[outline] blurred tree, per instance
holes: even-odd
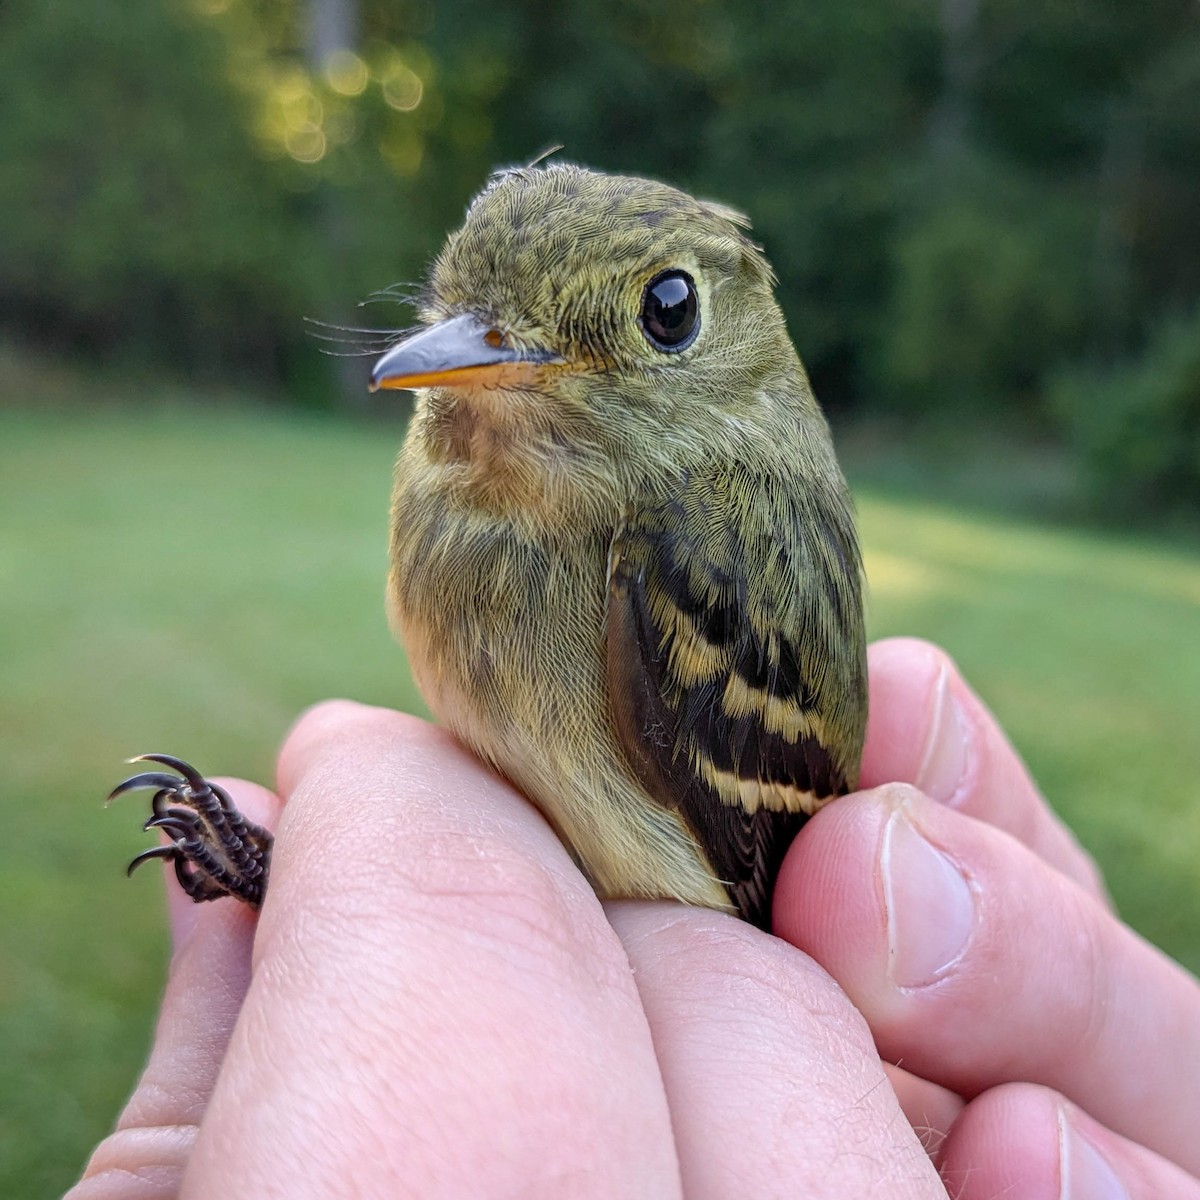
[[[854,5],[752,5],[750,11],[729,6],[725,62],[714,89],[717,108],[710,123],[702,158],[708,187],[737,186],[736,200],[754,216],[757,235],[764,241],[782,281],[780,293],[796,339],[824,403],[835,408],[864,393],[864,374],[877,350],[889,287],[889,249],[895,236],[907,165],[920,150],[924,115],[930,102],[930,74],[935,42],[934,14],[923,0],[866,0]]]
[[[1050,393],[1070,432],[1079,453],[1090,498],[1100,512],[1127,517],[1181,508],[1200,510],[1200,310],[1161,321],[1141,355],[1100,372],[1091,366],[1064,371],[1054,382]]]
[[[356,69],[362,60],[357,56],[359,28],[357,0],[307,0],[307,54],[310,74],[336,82],[340,72],[356,78]],[[317,191],[321,237],[326,251],[339,261],[351,256],[358,233],[348,214],[343,191],[324,180]],[[352,369],[352,359],[341,357],[335,359],[335,380],[343,404],[361,403],[364,395],[359,372]],[[352,303],[350,296],[325,296],[319,312],[324,324],[345,325],[349,322],[348,308]],[[323,128],[320,133],[323,144],[326,134]]]
[[[181,369],[221,374],[248,367],[274,375],[283,322],[294,314],[299,282],[293,267],[307,236],[303,211],[265,163],[246,151],[238,99],[229,86],[220,43],[156,0],[84,5],[67,0],[8,0],[0,16],[0,249],[0,298],[5,326],[47,343],[65,345],[99,358],[114,346],[173,362]]]
[[[1086,230],[1072,205],[1049,200],[1041,191],[993,160],[974,159],[956,164],[957,185],[950,196],[924,204],[903,227],[894,244],[892,292],[875,365],[878,394],[910,415],[973,422],[983,415],[1002,421],[1017,414],[1024,419],[1039,416],[1041,373],[1079,346],[1085,323]]]
[[[968,138],[978,101],[980,78],[984,67],[978,33],[981,0],[940,0],[939,19],[941,82],[937,98],[930,111],[929,136],[931,157],[945,164],[952,164],[964,156],[969,147]]]

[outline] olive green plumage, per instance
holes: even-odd
[[[603,896],[666,897],[735,911],[766,926],[777,863],[807,813],[855,784],[865,725],[866,689],[860,562],[849,498],[821,415],[772,294],[773,273],[736,213],[657,183],[555,164],[494,175],[435,263],[420,314],[427,331],[393,349],[375,369],[379,386],[420,386],[417,408],[397,466],[392,516],[389,610],[425,698],[442,721],[539,804]]]

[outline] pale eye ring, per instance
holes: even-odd
[[[694,281],[688,273],[678,269],[671,269],[659,273],[650,280],[644,289],[639,320],[646,337],[655,348],[666,353],[680,352],[692,344],[700,329],[699,301]]]

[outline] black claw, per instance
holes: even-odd
[[[178,859],[179,851],[174,844],[153,847],[137,855],[127,866],[127,876],[132,876],[133,872],[142,864],[153,859]]]
[[[209,785],[200,773],[186,761],[170,755],[150,753],[136,756],[129,761],[142,761],[157,762],[178,772],[187,782],[190,787],[198,792],[209,790]],[[177,786],[178,780],[170,781]]]
[[[159,829],[171,836],[186,838],[195,834],[199,827],[196,820],[168,815],[164,815],[160,817],[153,817],[143,824],[143,830],[148,832],[152,829]]]
[[[108,795],[106,799],[106,804],[127,792],[153,787],[164,790],[176,791],[180,783],[179,778],[162,772],[146,772],[127,779],[116,786]]]
[[[181,797],[181,790],[177,779],[174,786],[163,788],[156,792],[151,801],[152,815],[156,817],[164,815],[168,810],[169,803]]]

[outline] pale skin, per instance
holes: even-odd
[[[860,792],[830,805],[804,828],[783,867],[771,937],[731,917],[669,903],[599,903],[535,809],[437,729],[395,713],[336,701],[309,711],[291,732],[280,755],[276,793],[236,780],[229,785],[242,811],[277,830],[270,897],[260,918],[232,901],[195,906],[169,887],[175,950],[152,1058],[115,1132],[99,1146],[69,1200],[139,1200],[176,1196],[395,1197],[848,1197],[1068,1200],[1200,1197],[1200,986],[1113,915],[1094,865],[1045,804],[997,725],[942,652],[923,643],[895,639],[870,650],[871,716]]]

